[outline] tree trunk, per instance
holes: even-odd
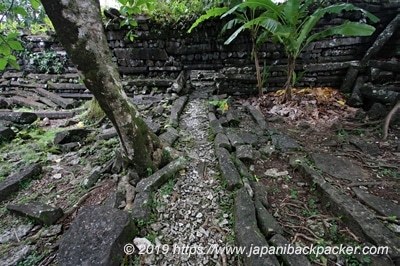
[[[295,59],[292,55],[288,55],[288,63],[287,80],[284,86],[284,91],[285,91],[284,95],[283,102],[291,101],[292,95],[292,87],[293,75],[295,68]]]
[[[101,17],[100,5],[98,0],[41,0],[46,12],[52,22],[57,33],[58,38],[76,67],[86,86],[92,93],[105,113],[116,129],[119,136],[125,167],[133,167],[141,175],[145,174],[147,168],[157,169],[152,157],[154,151],[160,147],[159,139],[151,131],[140,117],[138,112],[123,90],[118,70],[112,59],[106,38]]]
[[[262,82],[261,73],[259,62],[258,53],[257,48],[256,41],[255,37],[252,37],[252,47],[255,64],[257,80],[258,90],[259,97],[263,96],[263,90],[262,86],[263,86]]]

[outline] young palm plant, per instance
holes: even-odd
[[[269,0],[250,0],[249,2],[262,2],[265,8],[269,10],[269,14],[274,14],[269,18],[268,23],[260,22],[265,31],[263,38],[270,37],[275,41],[284,45],[285,50],[287,57],[287,80],[284,86],[285,92],[283,102],[291,100],[292,82],[295,75],[295,68],[296,60],[306,46],[313,41],[327,37],[336,35],[349,36],[369,36],[376,30],[373,26],[358,22],[346,21],[339,25],[317,31],[314,30],[317,23],[326,14],[338,14],[344,11],[359,11],[374,23],[380,20],[376,16],[366,11],[351,4],[344,3],[336,4],[321,8],[316,9],[312,14],[310,8],[314,1],[310,0],[288,0],[282,4],[277,4]],[[271,19],[275,19],[276,26],[271,27]]]
[[[236,29],[224,43],[225,45],[229,45],[243,31],[249,31],[252,42],[252,55],[255,64],[257,81],[258,92],[259,96],[263,96],[263,81],[261,75],[261,70],[258,55],[258,47],[263,44],[266,40],[265,36],[270,32],[275,31],[277,17],[274,15],[280,13],[282,8],[281,6],[276,6],[275,12],[270,12],[269,9],[270,6],[263,3],[265,1],[252,1],[248,1],[238,4],[231,8],[225,7],[219,7],[210,9],[196,20],[188,31],[189,33],[201,23],[213,17],[219,17],[222,19],[230,16],[234,17],[224,25],[221,31],[223,33],[234,28],[235,26],[240,25],[240,27]]]

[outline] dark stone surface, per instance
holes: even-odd
[[[301,146],[293,139],[286,135],[280,134],[275,134],[271,136],[272,143],[275,147],[275,148],[284,152],[296,151],[297,150],[301,149]]]
[[[238,114],[236,110],[232,109],[228,109],[226,112],[226,117],[228,125],[232,126],[236,126],[239,125],[240,122]]]
[[[217,148],[224,148],[230,151],[232,150],[231,144],[230,144],[229,140],[226,135],[222,133],[218,133],[215,138],[214,141],[214,146]]]
[[[349,142],[355,146],[363,152],[369,155],[374,156],[378,156],[382,154],[381,150],[380,150],[378,145],[375,143],[369,143],[363,140],[361,140],[355,137],[351,137],[349,140]]]
[[[0,109],[8,109],[10,106],[10,104],[6,98],[0,96]]]
[[[239,132],[238,135],[243,141],[246,145],[247,144],[254,146],[258,143],[258,136],[252,133],[248,132]]]
[[[61,208],[51,206],[43,203],[37,202],[29,202],[31,203],[15,204],[9,204],[6,206],[9,211],[20,216],[24,217],[28,217],[32,219],[41,224],[51,225],[57,222],[57,220],[63,216],[63,212]]]
[[[343,159],[339,157],[325,153],[313,153],[312,158],[315,164],[315,167],[336,178],[340,179],[344,179],[352,181],[361,181],[367,179],[368,176],[365,174],[363,169],[357,165],[353,163],[348,159]]]
[[[134,224],[128,213],[117,209],[105,206],[87,206],[82,208],[68,230],[63,236],[60,242],[60,246],[58,254],[58,261],[59,265],[71,266],[86,265],[93,265],[116,266],[121,265],[124,255],[124,245],[130,242],[137,235],[137,229]]]
[[[249,112],[260,127],[261,129],[266,130],[267,128],[267,124],[264,116],[258,109],[253,106],[249,104],[245,106]]]
[[[343,80],[340,90],[342,92],[348,93],[352,91],[353,85],[355,82],[357,78],[359,71],[357,67],[350,66]]]
[[[30,166],[15,174],[8,177],[4,181],[0,183],[0,202],[8,198],[11,194],[19,189],[19,187],[20,183],[35,177],[40,174],[41,174],[42,170],[41,164],[38,163]]]
[[[158,137],[164,142],[170,146],[176,141],[179,136],[179,134],[178,130],[172,127],[168,127],[166,132],[165,132]]]
[[[289,266],[297,266],[299,265],[304,266],[310,266],[312,265],[305,255],[287,254],[280,254],[284,263],[284,265]],[[286,247],[290,245],[290,242],[285,239],[281,234],[275,234],[269,241],[269,242],[272,246],[279,247]]]
[[[115,191],[109,198],[108,197],[104,203],[104,205],[110,207],[115,208],[119,208],[119,207],[123,201],[124,202],[126,198],[125,197],[124,193],[123,193],[120,191]]]
[[[6,266],[18,265],[26,259],[31,253],[37,249],[38,248],[34,245],[25,245],[23,244],[11,249],[11,252],[9,252],[0,258],[0,265],[8,265]]]
[[[34,226],[33,224],[23,224],[16,227],[14,227],[10,229],[5,229],[0,235],[0,244],[4,244],[12,242],[18,242],[26,236],[31,230]],[[0,264],[0,265],[4,265],[2,264]]]
[[[250,184],[252,188],[254,193],[254,197],[255,201],[258,201],[262,203],[262,204],[265,208],[269,208],[269,204],[268,197],[267,187],[260,182],[250,182]]]
[[[184,107],[188,99],[188,97],[186,96],[181,96],[175,101],[171,109],[170,119],[169,124],[174,127],[177,127],[179,124],[179,116],[183,110]]]
[[[241,145],[236,147],[236,157],[241,160],[246,161],[251,161],[254,159],[253,156],[253,149],[251,145]]]
[[[86,137],[91,133],[92,133],[92,131],[88,129],[81,128],[79,129],[74,129],[66,130],[61,132],[57,132],[53,140],[54,144],[64,144],[78,142],[84,142]]]
[[[213,133],[213,134],[224,133],[225,130],[224,129],[219,121],[220,120],[214,119],[216,120],[210,120],[210,126]]]
[[[16,134],[13,130],[8,127],[1,127],[0,125],[0,144],[3,141],[8,141],[13,139],[16,135]]]
[[[152,191],[159,188],[161,186],[178,171],[184,168],[189,164],[188,160],[183,157],[179,157],[179,158],[171,162],[167,165],[150,176],[141,180],[137,185],[136,190],[136,191],[140,192],[145,191]]]
[[[151,210],[150,205],[152,200],[151,193],[150,191],[141,191],[135,195],[135,198],[133,204],[132,213],[132,217],[137,221],[146,221],[150,220],[152,211]]]
[[[283,231],[281,227],[275,219],[268,211],[260,201],[256,200],[254,202],[256,213],[257,222],[259,229],[266,239],[268,239],[275,234],[283,234]]]
[[[373,209],[378,213],[383,216],[388,217],[396,216],[398,219],[400,216],[400,207],[399,205],[371,194],[367,193],[365,193],[362,189],[355,187],[351,188],[356,194],[359,199],[365,204]]]
[[[39,118],[38,117],[35,113],[31,112],[12,112],[8,111],[2,112],[0,110],[0,120],[4,120],[19,124],[31,124],[37,120]]]
[[[236,146],[242,145],[244,144],[243,140],[239,137],[240,136],[233,131],[232,130],[228,130],[226,134],[229,140],[233,147],[238,147]]]
[[[400,256],[400,239],[375,217],[375,213],[373,213],[367,208],[349,196],[337,190],[320,175],[316,170],[312,169],[305,163],[301,163],[299,166],[306,178],[308,178],[310,183],[314,184],[320,196],[322,201],[329,205],[331,210],[338,216],[342,216],[344,220],[354,233],[361,235],[366,239],[375,245],[380,246],[389,246],[389,255],[392,257]]]
[[[226,149],[222,148],[217,148],[215,152],[219,162],[219,166],[221,170],[223,178],[224,178],[227,184],[227,188],[230,192],[236,188],[242,187],[241,186],[241,180],[240,175],[231,159],[231,155],[230,154]]]
[[[260,231],[257,225],[256,215],[256,211],[253,203],[245,188],[241,188],[236,193],[234,197],[234,213],[235,225],[234,229],[235,233],[235,239],[238,246],[246,248],[247,253],[243,257],[244,263],[245,265],[260,266],[269,266],[273,265],[276,266],[280,265],[278,261],[274,255],[266,255],[260,256],[260,254],[249,253],[251,248],[268,248],[269,246],[266,240]]]
[[[253,178],[252,174],[249,171],[247,167],[240,159],[236,158],[234,163],[238,171],[239,171],[240,175],[243,179],[249,179]]]
[[[102,169],[101,166],[96,166],[83,181],[83,186],[87,188],[89,188],[95,185],[95,184],[99,179],[102,173]]]

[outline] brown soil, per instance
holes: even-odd
[[[334,90],[328,89],[321,89],[314,91],[295,91],[293,101],[284,104],[278,103],[281,99],[280,93],[270,93],[261,98],[252,98],[238,101],[248,101],[261,110],[267,118],[269,130],[282,132],[294,139],[308,152],[315,152],[322,151],[348,158],[368,172],[368,179],[353,185],[361,185],[370,193],[398,204],[400,192],[400,170],[399,158],[400,154],[399,145],[400,127],[392,127],[387,141],[381,141],[382,121],[369,121],[367,116],[362,120],[357,118],[364,111],[343,105],[345,101],[343,95]],[[283,227],[287,238],[290,242],[309,246],[317,243],[329,245],[344,243],[354,245],[362,243],[362,239],[355,235],[340,219],[330,212],[328,206],[317,197],[311,184],[297,171],[289,166],[289,155],[276,152],[267,160],[260,160],[254,163],[254,174],[260,178],[267,169],[276,168],[281,172],[288,171],[287,175],[275,178],[262,178],[258,180],[268,187],[269,210]],[[349,142],[352,137],[357,137],[369,143],[375,143],[383,153],[379,156],[367,155]],[[323,175],[336,183],[336,187],[355,198],[348,181]],[[319,224],[324,228],[325,235],[318,235],[316,231],[310,229],[310,224]],[[338,265],[328,258],[328,265]],[[323,263],[315,259],[316,264]]]

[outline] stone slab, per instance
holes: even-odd
[[[254,159],[253,156],[253,149],[251,145],[241,145],[236,147],[236,157],[241,160],[246,161],[251,161]]]
[[[358,235],[362,236],[368,241],[377,246],[389,246],[389,254],[392,258],[400,256],[400,239],[375,217],[375,214],[371,212],[368,208],[358,202],[349,196],[339,191],[329,183],[315,170],[310,167],[305,163],[299,163],[299,167],[306,178],[309,178],[309,182],[315,185],[316,189],[320,196],[322,201],[326,203],[337,216],[342,216],[347,225]]]
[[[152,211],[151,210],[150,205],[152,200],[151,193],[150,191],[140,191],[140,192],[136,194],[133,204],[132,211],[132,217],[137,221],[146,221],[150,220]]]
[[[297,265],[306,266],[310,266],[312,265],[306,256],[302,255],[290,254],[282,253],[284,254],[280,254],[284,263],[284,265],[291,266],[299,266]],[[285,239],[281,234],[275,234],[269,241],[270,244],[275,247],[286,247],[290,245],[290,242]]]
[[[214,141],[214,146],[217,148],[224,148],[228,150],[229,151],[233,150],[232,149],[231,145],[228,138],[225,134],[221,133],[218,133],[215,138]]]
[[[66,233],[61,237],[60,246],[58,254],[58,264],[66,266],[89,265],[117,266],[122,264],[124,256],[124,245],[132,241],[137,233],[137,229],[128,213],[117,209],[105,206],[87,206],[82,208]]]
[[[167,145],[172,146],[173,143],[178,139],[179,135],[179,134],[178,130],[172,127],[168,127],[166,132],[162,133],[159,137],[161,141],[165,142]]]
[[[301,147],[294,139],[293,139],[286,135],[280,134],[275,134],[271,136],[272,143],[275,147],[275,148],[284,152],[296,151],[302,148]]]
[[[150,176],[141,180],[137,185],[136,190],[137,192],[148,191],[150,192],[153,191],[161,186],[178,171],[188,166],[189,162],[188,160],[183,157],[179,157],[179,158],[171,162],[167,165]]]
[[[258,109],[253,106],[249,104],[245,106],[247,107],[246,108],[263,131],[267,129],[267,124],[264,115]]]
[[[233,147],[236,147],[244,144],[244,142],[240,136],[234,132],[232,131],[227,131],[227,133],[226,134],[229,140]]]
[[[0,183],[0,202],[8,198],[12,193],[17,191],[19,188],[20,183],[30,179],[33,178],[38,175],[42,172],[42,168],[41,164],[37,163],[30,166],[29,166],[21,171],[8,177],[4,181]]]
[[[50,225],[54,224],[63,216],[63,212],[61,208],[57,207],[50,206],[50,205],[38,202],[28,202],[30,203],[14,204],[8,204],[6,207],[10,212],[23,217],[28,217],[32,219],[41,224]]]
[[[373,209],[378,213],[383,216],[389,217],[394,216],[396,216],[398,220],[400,217],[400,206],[392,202],[386,200],[374,195],[366,193],[361,189],[356,187],[351,188],[355,193],[358,198],[365,204]]]
[[[283,234],[283,230],[279,224],[275,219],[268,211],[264,206],[259,200],[255,200],[254,203],[256,214],[257,222],[259,229],[266,239],[268,239],[274,235],[275,234]]]
[[[236,191],[234,198],[234,214],[235,224],[234,228],[235,234],[235,239],[238,246],[242,247],[246,247],[246,253],[243,257],[244,265],[261,266],[276,266],[280,265],[277,259],[274,255],[267,255],[259,256],[261,254],[249,253],[251,248],[268,248],[269,246],[266,240],[260,231],[257,225],[256,212],[254,205],[246,189],[244,187]]]
[[[224,133],[224,131],[225,131],[223,127],[219,121],[220,120],[216,119],[214,120],[210,120],[210,126],[213,133],[213,134]]]
[[[0,144],[3,140],[4,141],[12,140],[16,135],[16,134],[13,130],[8,127],[1,127],[0,125]]]
[[[186,96],[181,96],[175,101],[171,109],[170,119],[169,124],[174,127],[177,127],[179,124],[179,116],[183,110],[184,107],[188,99],[188,97]]]
[[[364,174],[363,169],[357,165],[353,163],[348,159],[344,159],[336,156],[325,153],[313,153],[312,158],[315,164],[315,167],[332,176],[339,179],[343,179],[353,181],[355,182],[364,180],[368,178],[366,174]]]
[[[237,188],[241,187],[241,180],[240,175],[233,162],[232,162],[230,153],[225,149],[223,148],[217,148],[215,152],[219,162],[219,166],[221,170],[223,178],[224,178],[227,184],[227,190],[232,191]]]

